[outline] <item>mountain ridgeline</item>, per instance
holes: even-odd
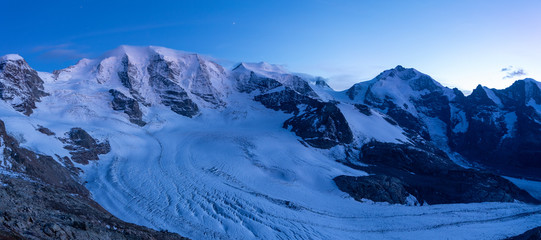
[[[19,55],[6,55],[0,59],[0,97],[13,114],[23,114],[32,120],[42,106],[65,109],[66,117],[76,116],[99,125],[100,114],[104,112],[118,120],[143,129],[160,122],[160,113],[175,114],[180,118],[197,119],[212,113],[224,113],[224,122],[242,118],[253,109],[254,104],[264,107],[269,115],[284,116],[281,128],[297,136],[298,140],[310,151],[323,152],[330,161],[338,162],[352,169],[366,171],[370,176],[333,176],[337,188],[359,201],[367,200],[404,204],[433,204],[487,202],[515,202],[536,203],[540,201],[501,176],[520,177],[541,180],[541,83],[531,79],[519,80],[506,89],[491,89],[480,85],[467,97],[461,91],[443,86],[429,76],[414,69],[400,66],[383,72],[370,81],[358,83],[344,91],[334,91],[321,78],[287,72],[281,67],[265,63],[240,63],[232,69],[226,69],[208,58],[197,54],[181,52],[159,47],[136,47],[122,46],[96,59],[83,59],[73,66],[50,73],[35,72]],[[2,147],[23,152],[26,159],[39,159],[35,164],[4,152],[2,169],[38,179],[60,189],[67,189],[85,198],[90,195],[77,179],[81,171],[77,166],[99,160],[99,156],[109,153],[118,143],[108,143],[106,133],[99,140],[92,137],[83,129],[75,127],[63,133],[39,127],[37,131],[59,140],[70,154],[53,156],[31,153],[26,149],[21,150],[8,131],[2,131]],[[32,170],[44,161],[61,162],[60,166],[39,171]],[[47,173],[57,168],[59,173]]]

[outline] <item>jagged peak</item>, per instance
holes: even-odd
[[[24,61],[24,58],[18,54],[8,54],[6,55],[5,55],[1,57],[0,58],[0,62],[11,61],[20,61],[20,60]]]
[[[25,60],[24,58],[17,54],[6,54],[8,55],[1,56],[0,59],[0,70],[4,70],[6,64],[7,65],[15,66],[15,68],[24,69],[26,69],[34,71],[28,64]]]
[[[395,67],[396,68],[386,70],[379,74],[376,78],[376,79],[380,80],[384,80],[390,78],[398,78],[402,80],[410,80],[422,75],[427,75],[421,73],[415,69],[413,68],[404,68],[403,66],[399,65]]]

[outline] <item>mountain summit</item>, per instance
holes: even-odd
[[[65,216],[53,226],[35,220],[35,229],[48,229],[34,236],[79,236],[86,229],[93,231],[104,224],[109,225],[107,235],[114,239],[117,226],[138,236],[161,236],[149,229],[132,226],[116,219],[105,221],[108,212],[123,220],[156,229],[165,229],[188,237],[236,239],[251,238],[334,238],[349,239],[364,236],[371,238],[402,236],[405,221],[410,235],[440,236],[436,230],[443,226],[459,231],[478,228],[477,222],[513,225],[519,233],[541,216],[537,204],[541,197],[518,177],[541,181],[541,84],[533,79],[519,80],[508,88],[499,90],[479,86],[468,96],[442,85],[428,75],[411,68],[399,66],[385,71],[369,81],[358,83],[342,93],[332,90],[322,78],[288,72],[283,67],[266,63],[240,63],[232,69],[226,69],[205,56],[153,46],[145,47],[122,46],[95,59],[83,59],[74,65],[52,73],[36,72],[18,55],[7,55],[0,59],[0,115],[6,129],[0,128],[4,157],[0,162],[1,183],[9,181],[11,188],[49,186],[52,192],[69,192],[62,199],[77,195],[77,201],[65,200],[74,206],[93,211],[95,223],[80,223],[82,217],[66,209],[60,209]],[[28,216],[15,208],[16,221],[6,220],[5,226],[24,237],[31,236],[20,223]],[[498,229],[484,236],[498,237],[505,233],[506,228]],[[51,204],[30,206],[44,212]],[[438,221],[427,223],[421,216],[431,216]],[[382,230],[378,221],[389,223]]]

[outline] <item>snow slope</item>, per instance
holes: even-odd
[[[194,79],[192,73],[176,79],[202,107],[200,114],[192,118],[179,115],[162,105],[154,104],[142,107],[147,125],[141,127],[130,123],[123,113],[111,110],[108,89],[115,88],[129,94],[116,75],[120,56],[128,53],[142,84],[137,89],[143,97],[153,103],[157,102],[145,82],[148,52],[160,54],[169,61],[188,66],[198,60],[198,56],[156,47],[144,48],[122,47],[97,60],[82,60],[77,65],[53,74],[39,73],[45,82],[45,89],[50,95],[42,98],[31,117],[16,112],[6,103],[0,102],[0,114],[13,135],[25,139],[23,145],[35,151],[51,155],[68,156],[67,152],[56,138],[35,132],[37,125],[45,126],[61,136],[72,127],[81,127],[98,139],[107,139],[111,145],[111,152],[86,166],[79,165],[84,171],[83,178],[96,201],[113,214],[123,220],[157,229],[171,231],[195,239],[430,239],[438,238],[459,239],[496,239],[518,234],[538,225],[541,220],[541,207],[520,203],[487,203],[421,206],[408,206],[366,202],[359,203],[338,189],[332,179],[339,175],[362,176],[367,174],[338,163],[332,155],[336,149],[324,150],[305,146],[295,134],[282,127],[284,121],[293,115],[269,109],[251,99],[252,95],[233,91],[234,82],[210,64],[204,64],[217,74],[210,77],[212,93],[225,103],[223,107],[215,108],[197,97],[190,87]],[[387,122],[381,113],[374,112],[371,116],[361,115],[350,103],[341,103],[339,107],[355,133],[359,144],[372,139],[391,142],[407,142],[401,128]],[[282,68],[262,63],[258,64],[244,64],[246,68],[265,76],[278,77],[282,82],[294,85],[298,79],[287,75]]]

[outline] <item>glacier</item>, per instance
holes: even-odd
[[[460,239],[495,239],[508,237],[538,226],[541,221],[541,206],[519,202],[428,205],[401,205],[366,201],[358,202],[336,187],[333,178],[340,175],[367,176],[367,172],[351,168],[335,160],[344,158],[341,144],[325,150],[306,145],[301,137],[284,128],[283,124],[293,113],[271,110],[252,98],[265,90],[236,91],[238,86],[231,75],[247,73],[223,69],[203,56],[156,47],[134,47],[124,46],[96,60],[84,59],[74,66],[52,73],[38,73],[44,81],[44,89],[49,95],[41,98],[30,117],[15,111],[8,103],[0,101],[0,114],[11,134],[19,139],[23,146],[36,152],[50,155],[69,156],[68,152],[57,138],[38,133],[35,128],[43,126],[57,133],[67,132],[73,127],[83,128],[99,139],[107,139],[112,147],[110,152],[87,165],[74,164],[83,170],[81,177],[94,199],[109,212],[125,221],[157,229],[170,231],[195,239],[432,239],[437,238]],[[338,105],[354,133],[354,143],[361,144],[372,140],[397,143],[409,142],[408,137],[401,128],[384,119],[383,113],[373,111],[370,116],[359,114],[350,99]],[[183,75],[173,83],[185,89],[185,95],[199,106],[198,111],[188,116],[177,114],[163,102],[164,96],[150,86],[148,68],[152,58],[148,52],[159,54],[173,71],[180,71]],[[125,113],[111,110],[109,89],[116,89],[142,102],[144,127],[131,123]],[[261,63],[241,65],[246,69],[277,80],[285,86],[303,89],[282,67]],[[133,73],[129,90],[117,72],[123,67],[121,59],[127,56],[129,60],[128,70]],[[326,92],[326,98],[347,99],[335,92],[316,86],[314,81],[305,79],[319,96]],[[409,99],[396,98],[402,106],[410,104]],[[538,185],[525,184],[526,188],[538,189]],[[400,88],[392,88],[392,94],[399,95]],[[416,115],[420,114],[411,106],[408,111]],[[384,94],[382,88],[374,88],[378,94]],[[271,89],[265,93],[272,93],[282,89]],[[9,55],[6,59],[18,59]]]

